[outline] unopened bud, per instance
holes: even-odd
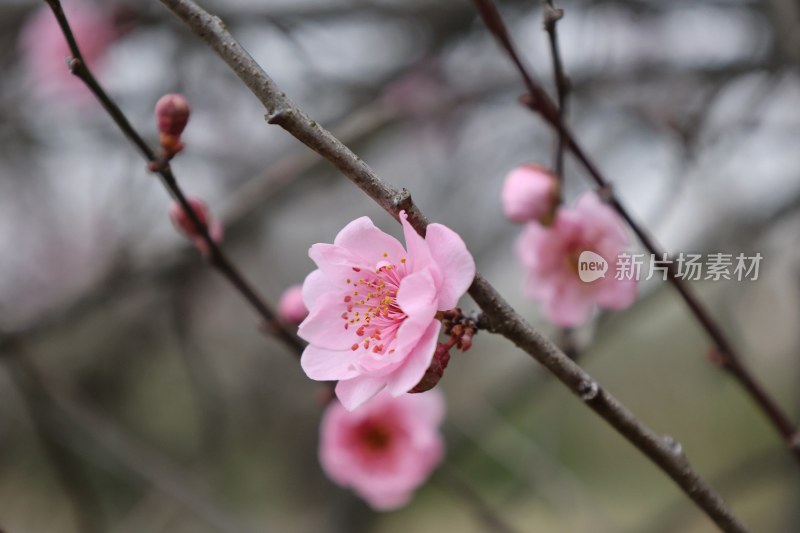
[[[155,109],[161,145],[166,155],[170,158],[180,151],[183,147],[180,137],[187,124],[190,113],[190,108],[188,102],[184,96],[180,94],[173,93],[162,96],[156,104]]]
[[[173,202],[169,209],[169,215],[173,224],[179,232],[189,239],[204,253],[208,253],[208,247],[199,228],[194,223],[179,202]],[[207,229],[210,237],[216,243],[221,242],[223,237],[223,230],[221,225],[213,216],[210,212],[206,204],[201,200],[196,198],[187,197],[187,201],[191,207],[197,218]]]
[[[441,343],[438,343],[431,363],[429,367],[426,371],[423,377],[417,385],[408,392],[410,393],[419,393],[427,391],[433,388],[441,379],[450,360],[449,345]]]
[[[518,223],[525,223],[531,221],[539,221],[546,224],[550,222],[558,202],[559,194],[559,183],[557,178],[548,170],[540,165],[528,164],[519,167],[511,171],[507,176],[502,189],[502,202],[505,215],[512,221]]]
[[[288,323],[299,325],[308,315],[308,311],[303,300],[301,285],[293,285],[285,290],[280,299],[278,306],[278,313],[281,319]]]

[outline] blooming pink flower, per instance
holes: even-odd
[[[395,397],[412,389],[420,380],[431,363],[441,325],[435,313],[454,308],[475,277],[475,264],[462,239],[455,232],[440,224],[429,224],[424,240],[409,224],[404,211],[400,215],[408,251],[395,239],[376,228],[367,216],[350,223],[337,235],[333,244],[315,244],[308,253],[318,266],[303,283],[303,298],[311,313],[300,326],[298,334],[309,343],[301,358],[302,367],[309,377],[316,380],[339,380],[335,392],[346,409],[353,410],[385,388]]]
[[[169,215],[172,222],[176,229],[186,237],[191,240],[202,253],[208,253],[208,247],[200,232],[179,203],[174,201],[170,206],[169,211]],[[188,202],[199,219],[207,228],[210,236],[215,243],[221,243],[223,236],[223,230],[222,226],[218,220],[214,218],[207,206],[202,200],[192,197],[187,197]]]
[[[514,169],[506,177],[501,194],[502,203],[506,216],[514,222],[523,223],[530,221],[542,221],[547,217],[551,216],[557,202],[559,185],[555,176],[547,169],[538,165],[528,164]]]
[[[80,99],[89,94],[81,81],[70,74],[65,59],[72,55],[52,10],[46,5],[42,5],[26,22],[20,33],[19,44],[30,78],[36,85],[37,92],[49,95],[68,95]],[[112,13],[101,5],[81,0],[71,0],[63,3],[63,8],[84,58],[89,67],[94,68],[109,46],[118,36]]]
[[[545,227],[536,222],[528,223],[517,243],[517,253],[525,269],[525,291],[528,296],[540,302],[547,318],[559,326],[568,327],[579,325],[587,319],[595,305],[609,309],[624,309],[632,304],[636,296],[636,281],[615,279],[619,254],[628,246],[628,239],[623,226],[617,214],[593,193],[587,193],[579,199],[573,208],[559,207],[552,227]],[[590,282],[581,281],[578,273],[580,253],[590,251],[600,255],[609,263],[605,276]]]
[[[291,286],[284,291],[279,301],[278,308],[278,313],[281,318],[287,322],[293,324],[300,324],[308,315],[308,311],[303,300],[302,291],[302,286],[298,284]]]
[[[351,488],[374,508],[380,510],[391,510],[405,505],[416,488],[421,485],[443,458],[444,444],[438,428],[443,418],[445,408],[442,395],[436,390],[419,394],[405,395],[395,398],[384,391],[371,402],[352,412],[345,409],[339,402],[333,401],[328,406],[322,420],[319,453],[321,465],[328,476],[338,485]]]

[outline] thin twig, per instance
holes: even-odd
[[[207,259],[210,265],[229,281],[262,318],[267,328],[289,347],[296,351],[302,351],[304,343],[277,318],[275,313],[269,304],[243,276],[209,234],[208,229],[191,206],[179,185],[168,162],[159,159],[156,154],[149,146],[130,123],[125,115],[99,84],[86,64],[72,32],[59,0],[45,0],[51,8],[68,43],[72,57],[68,63],[71,72],[89,88],[121,131],[135,146],[159,177],[163,185],[175,201],[179,203],[199,232],[208,250]]]
[[[102,506],[84,467],[76,456],[55,437],[57,430],[53,420],[54,414],[40,394],[36,383],[32,381],[27,370],[27,359],[23,357],[8,357],[3,359],[13,382],[16,386],[25,404],[34,429],[62,487],[65,495],[72,504],[78,530],[88,533],[100,533],[106,530],[102,514]]]
[[[539,114],[558,131],[568,147],[594,180],[607,203],[620,214],[649,252],[659,258],[666,256],[664,252],[638,223],[632,217],[616,196],[610,184],[577,142],[569,128],[561,119],[557,106],[528,71],[517,53],[503,20],[492,0],[474,0],[479,12],[485,23],[517,68],[528,91],[522,102],[533,111]],[[800,437],[794,424],[771,396],[744,365],[741,358],[714,319],[679,276],[674,261],[666,264],[669,281],[678,292],[696,319],[713,342],[720,357],[722,367],[730,373],[739,383],[781,436],[790,452],[800,463]]]
[[[748,530],[731,512],[721,498],[693,469],[674,440],[661,437],[637,420],[629,410],[603,389],[580,367],[563,354],[554,344],[532,328],[500,295],[482,276],[478,275],[468,292],[482,309],[485,327],[508,338],[546,367],[575,394],[661,469],[724,531],[743,532]],[[329,132],[320,126],[290,100],[227,30],[220,19],[211,15],[191,0],[160,0],[165,5],[222,58],[266,108],[268,122],[278,125],[325,158],[396,219],[400,210],[407,211],[410,222],[418,232],[424,233],[428,221],[414,204],[408,191],[395,189],[382,181],[371,168]]]
[[[569,81],[565,74],[559,48],[557,28],[557,23],[563,16],[563,10],[555,8],[553,0],[545,0],[543,15],[544,28],[548,35],[552,60],[554,81],[556,89],[558,110],[561,121],[565,122],[567,107],[567,100],[569,89]],[[565,142],[563,133],[559,132],[554,153],[553,169],[562,186],[559,191],[559,196],[563,194]]]
[[[467,483],[465,482],[457,472],[445,466],[439,470],[435,479],[468,504],[468,506],[477,517],[486,527],[488,532],[493,533],[517,533],[517,530],[509,524],[496,512],[484,498]]]

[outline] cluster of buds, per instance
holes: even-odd
[[[465,352],[472,346],[472,340],[477,330],[475,318],[465,316],[459,307],[448,311],[440,312],[437,316],[442,322],[444,333],[451,337],[446,343],[438,343],[431,363],[420,382],[408,392],[413,393],[424,392],[434,387],[442,378],[450,359],[450,349],[455,347]]]
[[[474,318],[465,316],[459,307],[454,309],[447,311],[441,313],[441,320],[445,334],[450,336],[453,343],[456,347],[463,351],[467,351],[472,345],[472,340],[477,331],[477,326]]]
[[[165,160],[169,160],[182,150],[184,146],[181,139],[181,135],[187,124],[190,113],[190,108],[188,102],[184,96],[180,94],[173,93],[162,96],[156,104],[155,110],[162,151],[162,156]]]

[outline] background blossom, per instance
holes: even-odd
[[[351,412],[334,400],[328,407],[322,419],[319,454],[321,464],[327,475],[340,486],[351,488],[374,508],[380,510],[391,510],[406,504],[415,489],[421,485],[443,458],[444,446],[439,429],[445,410],[444,399],[438,390],[404,395],[395,398],[384,391],[367,404]]]
[[[629,244],[623,225],[617,214],[593,193],[586,193],[576,203],[574,207],[559,207],[553,225],[546,227],[537,222],[529,222],[517,241],[517,254],[525,270],[524,290],[527,296],[541,303],[542,310],[548,319],[559,326],[568,327],[579,325],[586,321],[595,305],[608,309],[624,309],[632,304],[636,296],[636,280],[615,280],[617,257]],[[589,283],[581,281],[578,274],[578,259],[582,251],[592,251],[602,256],[610,265],[605,276]]]

